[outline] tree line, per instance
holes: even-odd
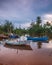
[[[28,31],[31,36],[50,36],[48,37],[52,38],[52,26],[48,21],[44,24],[42,26],[42,22],[41,17],[38,16],[36,20],[36,23],[32,22],[30,28],[29,27]]]
[[[42,21],[40,16],[37,17],[35,22],[31,22],[31,26],[30,27],[26,29],[24,28],[25,29],[19,28],[14,28],[14,27],[13,23],[7,20],[4,21],[6,22],[2,25],[0,25],[0,34],[5,34],[12,33],[20,35],[30,34],[29,35],[33,37],[37,36],[35,37],[40,36],[50,36],[48,37],[52,38],[52,26],[48,21],[44,24],[42,26]]]

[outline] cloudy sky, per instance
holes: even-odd
[[[52,21],[52,0],[0,0],[0,23],[3,23],[3,20],[7,19],[13,22],[13,23],[17,28],[20,24],[22,28],[23,27],[24,29],[24,27],[28,27],[32,20],[35,21],[37,16],[41,16],[42,20],[45,20],[42,22],[44,23],[44,21],[48,21]]]

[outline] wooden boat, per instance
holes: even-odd
[[[5,44],[10,45],[27,45],[31,42],[27,41],[24,41],[12,40],[7,40],[6,39]]]
[[[43,42],[46,41],[44,42],[48,41],[48,37],[46,36],[42,37],[27,37],[27,40],[31,40],[35,42],[39,41]]]
[[[8,39],[8,36],[6,36],[2,34],[0,34],[0,40],[7,39]]]

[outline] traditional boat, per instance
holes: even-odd
[[[11,40],[7,40],[6,39],[5,44],[10,45],[29,45],[30,43],[30,41],[28,40],[23,40],[13,39],[9,39]]]
[[[19,37],[21,38],[16,38],[16,36],[10,36],[10,39],[6,40],[5,43],[9,45],[23,45],[27,43],[28,43],[24,36]]]
[[[6,36],[2,34],[0,34],[0,40],[7,39],[8,39],[8,36]]]
[[[48,41],[48,37],[46,36],[42,36],[44,37],[27,37],[27,40],[31,40],[35,42],[39,41],[44,42]]]

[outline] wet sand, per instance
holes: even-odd
[[[15,46],[17,47],[11,46],[4,46],[0,44],[0,65],[52,65],[52,41],[48,42],[50,43],[38,43],[36,42],[30,43],[29,47],[25,46],[23,48],[23,46],[21,47],[17,46],[19,47]]]

